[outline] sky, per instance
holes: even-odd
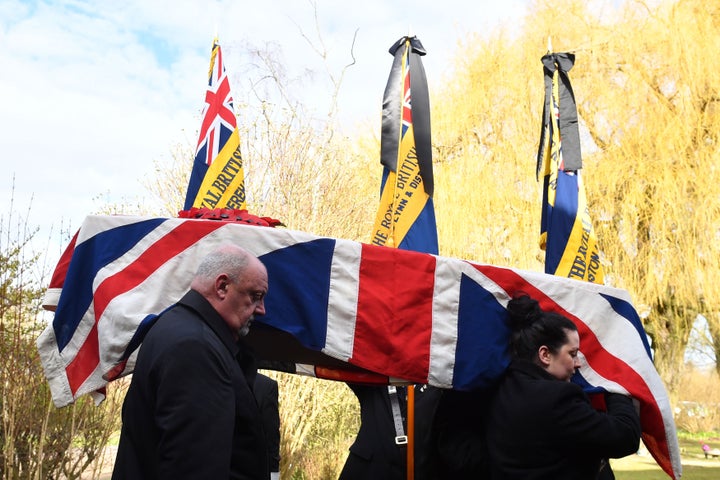
[[[185,0],[121,0],[113,1],[57,0],[0,0],[0,148],[3,170],[0,180],[0,199],[7,205],[0,214],[6,226],[12,200],[12,215],[42,229],[37,238],[47,242],[50,230],[75,232],[85,216],[108,204],[143,201],[142,179],[153,175],[154,162],[170,161],[174,145],[196,145],[213,37],[217,35],[222,46],[237,114],[242,115],[238,100],[248,96],[242,89],[244,75],[253,73],[253,59],[247,55],[249,46],[280,52],[288,73],[300,75],[328,67],[336,73],[351,61],[349,53],[354,38],[355,65],[345,73],[338,105],[339,116],[346,123],[380,120],[382,95],[393,60],[387,49],[403,35],[417,35],[429,54],[422,59],[431,87],[450,72],[459,40],[474,32],[487,32],[501,23],[517,25],[525,14],[527,0],[461,0],[396,2],[385,0],[344,1],[334,0],[271,0],[266,2],[238,0],[195,1]],[[304,38],[322,40],[329,54],[325,65]],[[321,85],[309,82],[303,101],[312,103],[313,95],[327,99]]]

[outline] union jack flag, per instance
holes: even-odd
[[[233,101],[230,90],[230,83],[225,69],[221,47],[216,41],[213,46],[211,65],[208,86],[205,98],[205,105],[202,112],[203,118],[196,150],[196,155],[201,155],[206,165],[211,165],[219,152],[219,146],[223,144],[237,125],[233,105]]]
[[[646,336],[627,292],[606,286],[545,274],[498,267],[434,255],[312,235],[303,232],[218,221],[111,216],[89,216],[61,261],[46,296],[46,308],[55,309],[54,320],[38,338],[38,349],[56,406],[62,406],[105,386],[109,378],[132,371],[140,329],[184,294],[201,259],[220,245],[231,242],[256,254],[267,267],[270,287],[266,300],[266,315],[257,319],[248,338],[259,358],[271,363],[299,365],[297,371],[330,372],[325,378],[347,381],[360,381],[336,373],[340,369],[409,382],[463,390],[482,387],[494,382],[509,363],[509,332],[504,320],[506,303],[520,291],[538,299],[543,309],[565,315],[577,324],[581,339],[580,380],[589,389],[600,387],[608,391],[629,394],[639,402],[644,443],[659,464],[672,478],[679,478],[681,470],[678,444],[669,398],[650,357]]]
[[[243,164],[239,146],[239,136],[230,88],[230,83],[225,67],[221,48],[216,38],[213,43],[209,73],[209,77],[195,157],[186,195],[184,210],[188,210],[193,207],[200,208],[229,208],[242,210],[246,208]]]
[[[403,74],[404,74],[403,83],[403,92],[402,115],[402,136],[403,138],[412,125],[412,116],[411,93],[411,86],[409,56],[407,53],[404,57]]]

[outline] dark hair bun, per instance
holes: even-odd
[[[538,302],[527,295],[523,294],[514,298],[509,301],[507,306],[508,316],[508,326],[514,331],[524,330],[540,319],[543,313]]]

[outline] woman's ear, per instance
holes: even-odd
[[[541,366],[549,366],[551,361],[551,353],[548,347],[544,345],[542,345],[538,350],[538,359],[540,362]]]

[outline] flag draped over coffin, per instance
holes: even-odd
[[[239,133],[230,90],[230,83],[225,67],[221,48],[216,38],[213,43],[209,73],[209,77],[195,157],[185,199],[184,210],[189,210],[193,207],[200,208],[229,208],[243,211],[246,207],[243,161],[240,149]]]
[[[574,64],[575,56],[570,53],[551,53],[542,57],[545,85],[545,102],[543,112],[543,123],[537,163],[537,175],[543,177],[543,201],[540,246],[546,251],[545,272],[566,277],[603,284],[603,272],[597,242],[592,225],[580,172],[582,164],[576,104],[568,73]]]
[[[433,200],[433,180],[429,101],[426,77],[420,57],[427,54],[417,37],[402,37],[389,50],[394,59],[383,98],[381,149],[381,161],[383,168],[380,203],[374,224],[371,239],[372,244],[433,253],[438,253],[438,245]]]
[[[88,216],[80,228],[68,261],[58,265],[59,292],[53,321],[38,339],[39,354],[57,407],[102,387],[116,374],[118,363],[131,372],[135,355],[123,363],[139,327],[179,299],[187,289],[201,259],[220,245],[231,241],[258,256],[267,267],[270,287],[266,299],[266,315],[257,319],[247,339],[261,360],[346,368],[444,388],[468,389],[482,387],[497,379],[509,362],[509,332],[505,324],[505,307],[512,296],[521,291],[538,299],[543,309],[563,314],[577,323],[581,337],[582,377],[590,386],[600,386],[611,392],[629,393],[639,401],[644,441],[661,466],[679,465],[679,453],[668,396],[649,356],[649,348],[640,321],[625,290],[539,273],[516,270],[428,254],[312,235],[296,231],[209,220],[112,216]],[[403,279],[403,283],[389,284],[387,278]]]

